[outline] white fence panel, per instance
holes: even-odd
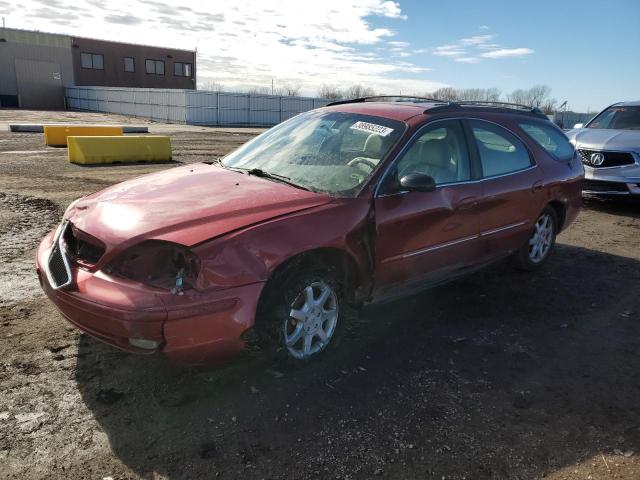
[[[275,125],[302,112],[326,105],[328,100],[303,97],[288,97],[273,95],[259,95],[225,92],[184,90],[79,86],[66,89],[67,106],[73,109],[99,111],[148,118],[164,122],[204,125],[245,125],[268,126]]]

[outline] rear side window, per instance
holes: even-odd
[[[569,142],[565,135],[556,128],[552,126],[539,123],[519,123],[520,128],[539,145],[558,160],[567,161],[571,159],[573,155],[574,148]]]
[[[469,124],[478,148],[480,158],[484,177],[490,177],[514,172],[528,168],[532,165],[528,151],[522,142],[512,134],[505,129],[497,125],[483,121],[477,120],[470,120]]]

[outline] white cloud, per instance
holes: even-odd
[[[473,64],[477,63],[481,60],[479,58],[475,57],[460,57],[455,59],[456,62],[468,63]]]
[[[455,44],[446,44],[448,45],[443,45],[435,48],[432,53],[438,56],[445,56],[452,57],[461,56],[466,54],[466,50],[462,46]]]
[[[404,81],[418,91],[432,90],[445,84],[423,78],[428,68],[404,61],[411,53],[411,44],[397,40],[393,29],[378,26],[380,19],[391,25],[406,19],[398,2],[385,0],[324,0],[320,2],[303,2],[292,0],[213,2],[202,0],[115,0],[108,2],[84,0],[10,0],[8,26],[120,41],[198,50],[198,78],[200,85],[212,79],[230,89],[257,86],[270,86],[273,78],[277,84],[288,83],[301,85],[304,94],[314,94],[322,83],[348,85],[359,82],[382,92],[388,88],[395,92]]]
[[[483,45],[487,42],[497,36],[493,34],[487,34],[485,35],[479,35],[460,39],[459,42],[460,45]]]
[[[494,34],[484,34],[459,39],[457,42],[436,47],[432,50],[432,54],[438,56],[443,56],[451,58],[456,62],[472,64],[478,63],[483,59],[494,59],[508,57],[515,57],[532,54],[534,50],[527,48],[507,48],[495,43],[489,43],[498,35]],[[479,27],[484,30],[489,28],[485,25]]]
[[[402,41],[391,41],[387,42],[390,46],[400,48],[406,48],[410,46],[410,43]]]
[[[485,25],[480,25],[479,28],[481,30],[489,30],[490,28],[489,26]]]
[[[481,54],[480,56],[484,58],[494,58],[513,57],[517,57],[527,55],[534,53],[534,50],[527,48],[514,48],[510,49],[502,49],[494,50],[487,52]]]

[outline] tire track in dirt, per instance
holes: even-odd
[[[59,217],[59,208],[55,203],[47,199],[25,196],[13,193],[0,193],[0,209],[10,214],[10,220],[4,225],[0,225],[0,276],[3,280],[0,284],[0,305],[6,305],[41,295],[37,277],[34,270],[34,250],[42,238],[55,224]]]

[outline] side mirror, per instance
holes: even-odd
[[[436,183],[433,177],[425,174],[419,173],[410,173],[400,178],[400,185],[403,190],[411,191],[424,192],[430,192],[435,191],[436,187]]]
[[[583,128],[584,124],[582,123],[576,123],[573,128],[576,129],[578,129]]]

